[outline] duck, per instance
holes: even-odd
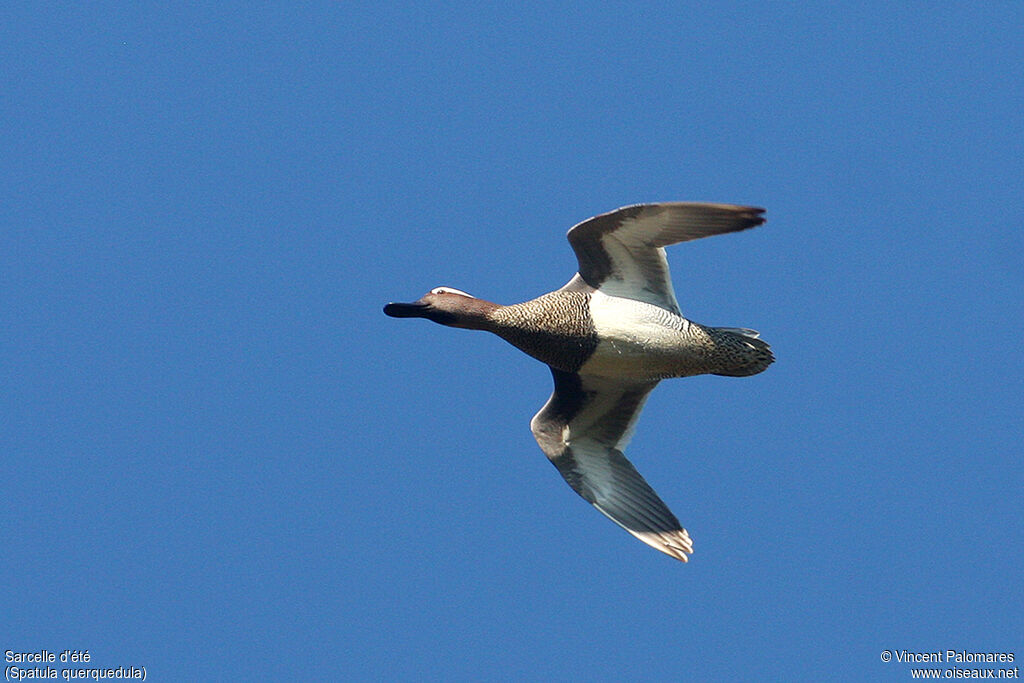
[[[445,326],[492,332],[550,368],[555,389],[529,425],[540,448],[571,488],[581,497],[638,540],[683,563],[693,551],[692,537],[624,454],[648,396],[661,380],[707,374],[741,378],[763,372],[775,358],[757,331],[745,328],[707,326],[683,318],[672,284],[665,246],[752,228],[765,223],[763,208],[703,202],[661,202],[630,205],[584,220],[568,230],[567,237],[578,262],[578,272],[561,288],[520,304],[500,305],[447,286],[436,287],[413,303],[387,303],[382,312],[394,318],[423,318]]]

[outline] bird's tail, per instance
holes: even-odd
[[[735,362],[730,364],[727,368],[713,374],[719,375],[740,377],[753,375],[762,372],[774,361],[774,357],[768,344],[759,338],[759,333],[754,330],[743,328],[716,327],[711,329],[716,340],[731,351],[728,355],[734,357]]]

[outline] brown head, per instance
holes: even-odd
[[[417,317],[426,318],[442,325],[472,329],[488,329],[488,314],[498,308],[497,304],[473,297],[465,292],[447,287],[436,287],[417,301],[410,303],[388,303],[383,310],[386,315],[399,318]]]

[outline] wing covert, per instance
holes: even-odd
[[[579,262],[579,274],[587,284],[608,294],[643,301],[679,313],[663,246],[709,236],[748,229],[764,223],[763,209],[736,205],[686,202],[665,203],[632,205],[588,219],[570,229],[567,236]]]

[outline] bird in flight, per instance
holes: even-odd
[[[586,220],[570,229],[567,236],[578,260],[579,272],[562,288],[521,304],[499,305],[448,287],[436,287],[414,303],[388,303],[383,312],[392,317],[421,317],[447,326],[490,331],[549,366],[555,383],[552,395],[530,423],[539,446],[574,491],[640,541],[684,563],[693,551],[690,535],[624,454],[645,401],[660,379],[707,374],[741,377],[761,373],[775,360],[769,347],[753,329],[704,326],[683,318],[673,289],[664,246],[762,225],[764,209],[724,204],[671,202],[627,206]]]

